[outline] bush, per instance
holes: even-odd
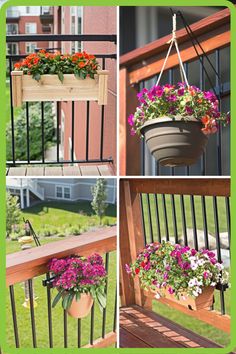
[[[42,156],[42,148],[41,139],[42,135],[41,122],[41,104],[35,104],[29,107],[29,131],[30,153],[30,158],[33,160],[40,160]],[[18,160],[27,160],[27,133],[26,116],[26,112],[23,108],[19,115],[15,117],[14,124],[15,150],[15,158]],[[45,150],[49,148],[54,141],[54,115],[52,111],[52,105],[49,103],[45,103],[44,108],[44,142]],[[9,122],[7,126],[6,135],[6,156],[7,160],[12,160],[11,129],[11,122]]]
[[[110,222],[109,218],[104,218],[103,222],[102,220],[102,225],[105,226],[110,226]]]
[[[13,241],[18,241],[19,237],[19,234],[15,232],[14,232],[9,235],[9,236],[12,242]]]
[[[74,226],[66,228],[65,230],[66,236],[74,235],[74,236],[82,234],[81,233],[81,228],[79,224],[78,226]]]

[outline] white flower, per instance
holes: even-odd
[[[197,291],[194,290],[192,293],[193,293],[193,296],[198,297],[198,295],[199,295]]]
[[[213,282],[209,285],[212,286],[213,286],[213,287],[217,285],[215,284],[217,283]]]
[[[215,266],[219,269],[217,270],[221,270],[220,271],[224,269],[224,266],[222,264],[218,263],[215,264]]]
[[[159,293],[157,292],[155,296],[156,299],[160,299],[160,297],[161,297]]]

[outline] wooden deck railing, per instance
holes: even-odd
[[[124,176],[127,175],[140,175],[142,158],[141,153],[140,139],[137,137],[130,137],[130,128],[127,122],[127,117],[134,112],[138,104],[137,98],[137,94],[140,88],[140,84],[145,84],[145,81],[158,75],[163,64],[168,46],[167,42],[171,39],[171,34],[170,34],[121,56],[120,61],[120,155],[120,174]],[[191,25],[191,29],[197,37],[205,52],[209,54],[230,45],[230,13],[229,9],[225,9],[199,21]],[[197,55],[194,49],[185,29],[181,29],[176,33],[182,58],[185,64],[197,59]],[[165,70],[171,70],[178,65],[177,53],[171,53]],[[202,54],[201,49],[197,46],[199,53]]]
[[[212,204],[214,217],[213,222],[215,226],[215,238],[218,260],[221,261],[221,246],[219,230],[218,197],[225,198],[225,215],[220,216],[227,218],[227,228],[229,239],[229,243],[228,247],[230,248],[230,209],[229,205],[230,187],[230,179],[225,178],[215,179],[203,178],[205,179],[192,178],[168,179],[164,178],[158,179],[134,179],[122,179],[120,185],[120,293],[122,306],[138,305],[148,309],[152,308],[153,295],[143,291],[140,287],[139,279],[133,279],[126,273],[124,265],[134,261],[139,251],[143,249],[145,244],[149,242],[148,237],[153,241],[169,240],[171,236],[168,231],[169,225],[173,221],[174,228],[173,235],[177,244],[178,242],[179,234],[177,230],[176,209],[177,211],[177,198],[181,209],[181,227],[186,240],[184,242],[186,246],[191,241],[195,248],[198,248],[198,235],[195,205],[197,196],[201,197],[201,209],[204,228],[205,243],[207,246],[208,240],[208,232],[207,225],[208,219],[206,213],[206,197],[212,198]],[[188,315],[196,318],[225,332],[230,333],[230,317],[225,314],[225,303],[224,292],[221,288],[220,293],[220,298],[221,312],[215,311],[209,311],[206,309],[196,311],[192,311],[182,306],[164,298],[157,301],[159,301],[180,311]],[[189,200],[191,211],[193,234],[190,238],[187,233],[186,220],[186,198]],[[154,224],[159,225],[162,221],[165,225],[165,233],[160,234],[160,228],[158,233],[158,227],[156,226],[154,233]],[[166,205],[166,196],[170,194],[171,202],[171,210],[169,214]],[[147,197],[146,219],[144,217],[144,197]],[[150,207],[151,196],[154,196],[156,202]],[[163,211],[163,220],[160,219]],[[161,199],[156,199],[159,194]],[[170,221],[170,216],[174,219]],[[189,240],[192,236],[193,240]]]
[[[48,277],[48,270],[47,265],[50,259],[56,257],[60,258],[72,255],[88,256],[93,253],[97,253],[104,255],[106,268],[108,275],[108,280],[106,286],[106,292],[108,287],[109,275],[109,254],[116,250],[117,230],[116,226],[103,228],[87,232],[81,235],[67,238],[61,241],[53,242],[37,247],[7,255],[6,264],[6,285],[9,286],[11,307],[15,344],[17,348],[21,347],[21,339],[19,335],[19,327],[23,323],[17,317],[17,302],[15,298],[14,285],[20,282],[25,282],[29,289],[30,317],[32,332],[32,344],[34,348],[38,347],[37,338],[37,334],[35,317],[32,282],[34,278],[44,274]],[[106,347],[116,343],[116,289],[113,296],[114,317],[113,328],[109,333],[106,333],[106,324],[107,310],[111,314],[112,309],[104,308],[102,316],[101,337],[94,340],[94,326],[99,325],[95,322],[94,313],[94,304],[91,311],[91,321],[89,342],[85,347]],[[47,286],[47,312],[44,317],[48,319],[48,324],[49,346],[53,348],[53,331],[52,320],[51,297],[51,289]],[[64,310],[64,347],[68,347],[67,314]],[[78,348],[81,344],[81,320],[78,321]],[[116,273],[116,269],[112,269],[112,273]],[[6,323],[10,325],[9,318]]]

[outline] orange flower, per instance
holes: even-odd
[[[83,61],[79,62],[78,66],[80,67],[78,68],[82,68],[86,66],[87,64],[87,62],[81,62]]]
[[[15,69],[20,69],[21,65],[21,63],[15,63],[14,66]]]

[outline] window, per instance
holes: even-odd
[[[25,33],[28,34],[36,34],[37,32],[37,24],[35,23],[26,23],[25,26]]]
[[[18,24],[16,23],[10,23],[12,24],[7,24],[7,29],[6,27],[7,35],[9,35],[14,34],[12,35],[18,34]]]
[[[10,55],[17,55],[19,54],[19,50],[18,43],[8,43],[7,46],[7,54]]]
[[[56,186],[56,198],[61,199],[71,199],[71,188],[69,187],[60,186]]]
[[[30,7],[28,5],[26,8],[26,14],[30,14]]]
[[[82,34],[82,7],[72,7],[71,12],[71,34]],[[79,41],[73,42],[71,42],[71,52],[73,53],[77,52],[82,51],[82,43]]]
[[[35,52],[36,47],[37,49],[37,44],[35,43],[33,43],[29,42],[31,43],[26,43],[26,47],[25,48],[26,54],[29,54]]]

